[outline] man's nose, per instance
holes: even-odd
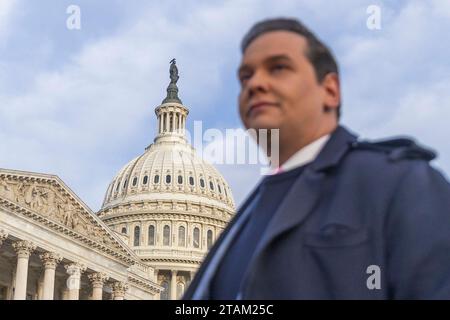
[[[247,84],[247,88],[249,97],[251,97],[256,94],[259,93],[263,93],[267,92],[268,86],[268,80],[266,75],[261,71],[256,71],[248,81]]]

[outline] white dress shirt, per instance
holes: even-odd
[[[285,172],[297,168],[310,162],[314,161],[317,156],[323,148],[326,143],[330,137],[330,133],[317,139],[299,150],[295,153],[284,163],[278,168],[273,169],[272,174],[275,174],[279,172]]]

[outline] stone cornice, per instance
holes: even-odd
[[[194,264],[198,266],[202,263],[203,259],[204,258],[200,258],[194,259],[196,258],[188,259],[176,258],[156,257],[152,257],[150,258],[141,258],[144,262],[151,263],[171,263],[190,264]]]
[[[104,221],[120,216],[137,215],[150,215],[161,214],[182,215],[184,218],[189,217],[194,217],[205,218],[215,220],[219,223],[227,223],[233,216],[235,212],[223,209],[222,209],[196,202],[184,201],[174,201],[160,200],[158,201],[142,201],[125,203],[104,209],[103,209],[98,212],[98,216]]]
[[[223,228],[227,225],[227,221],[216,219],[209,216],[203,216],[193,215],[189,213],[184,214],[179,212],[175,213],[155,213],[148,212],[144,213],[139,213],[117,214],[109,216],[102,217],[103,221],[108,225],[119,223],[140,221],[159,220],[178,220],[190,223],[202,223],[211,224]]]
[[[158,285],[153,282],[143,278],[135,275],[136,274],[128,274],[128,282],[146,291],[148,291],[154,294],[157,294],[161,292],[164,288]]]

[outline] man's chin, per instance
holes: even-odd
[[[264,130],[262,129],[268,130],[279,129],[280,127],[281,126],[277,123],[272,122],[274,121],[266,121],[268,122],[260,121],[254,121],[250,123],[249,122],[247,129],[260,130]]]

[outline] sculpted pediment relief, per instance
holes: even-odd
[[[39,215],[53,222],[64,225],[67,228],[109,248],[121,251],[130,254],[130,250],[123,247],[98,220],[90,210],[85,207],[67,187],[55,176],[49,177],[37,177],[20,175],[16,175],[0,170],[0,197],[14,203]]]

